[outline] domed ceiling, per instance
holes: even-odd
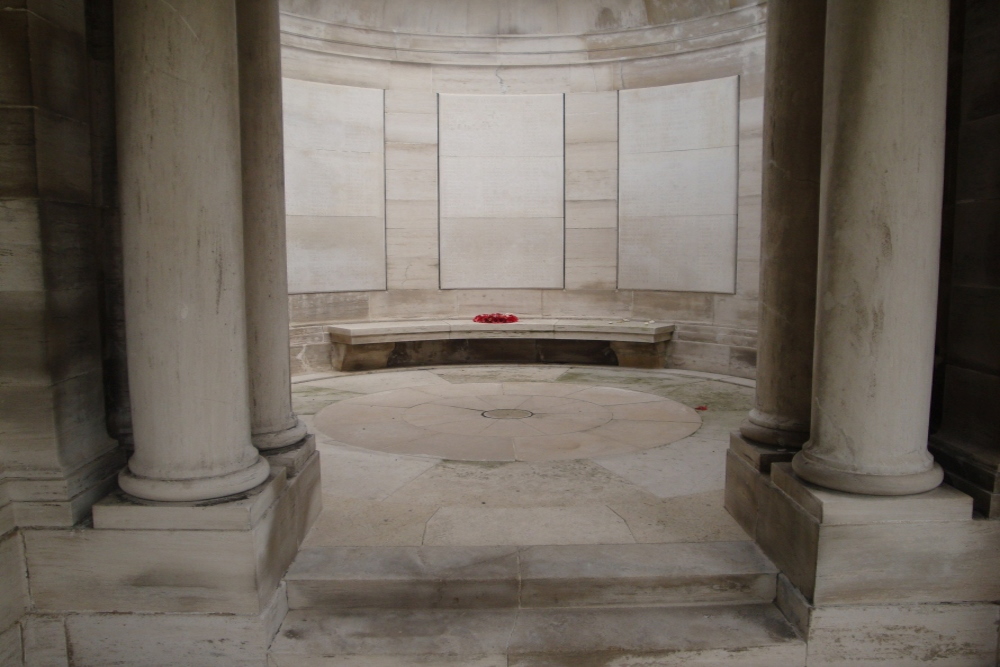
[[[383,31],[416,34],[485,36],[544,35],[577,35],[635,29],[709,17],[744,7],[761,4],[761,0],[282,0],[282,12],[341,25]]]

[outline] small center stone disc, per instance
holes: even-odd
[[[518,419],[530,417],[534,414],[530,411],[518,409],[494,409],[482,413],[482,416],[493,419]]]

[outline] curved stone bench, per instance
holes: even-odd
[[[391,355],[404,356],[409,363],[450,363],[476,360],[462,357],[469,354],[471,341],[490,339],[496,341],[578,341],[607,342],[619,365],[640,368],[664,368],[666,360],[666,345],[673,335],[675,325],[666,322],[587,319],[525,319],[509,324],[474,323],[469,319],[446,319],[442,320],[408,320],[365,322],[340,322],[326,327],[331,345],[331,363],[334,369],[348,371],[384,368],[389,364]],[[511,348],[517,361],[547,361],[545,351],[558,349],[557,344],[535,349],[535,359],[526,358],[532,352],[525,345],[514,342]]]

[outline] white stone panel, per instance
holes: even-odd
[[[440,95],[440,264],[442,288],[559,288],[563,287],[564,241],[564,187],[563,95]]]
[[[736,278],[736,248],[739,172],[738,126],[739,92],[738,77],[650,88],[624,90],[619,93],[620,138],[619,143],[619,252],[618,287],[624,289],[734,293]]]
[[[626,90],[620,91],[621,149],[623,153],[649,153],[719,147],[736,145],[738,136],[738,77],[727,78],[657,87]]]
[[[619,220],[619,267],[618,288],[625,289],[733,293],[735,289],[736,223],[735,215],[668,217],[632,217],[622,216]]]
[[[621,217],[715,215],[735,215],[737,211],[737,148],[727,147],[657,153],[621,153],[619,196]]]
[[[563,188],[564,170],[562,157],[539,157],[519,156],[497,157],[482,156],[462,157],[440,156],[440,190],[441,216],[452,218],[551,218],[563,216]]]
[[[384,100],[382,91],[377,89],[352,87],[285,78],[283,82],[284,145],[310,149],[358,152],[381,152]]]
[[[375,217],[287,216],[288,279],[289,293],[378,290],[386,290],[386,252],[384,218]]]
[[[289,291],[293,293],[380,290],[386,288],[385,231],[385,103],[383,90],[286,79],[283,86],[284,104],[285,164]]]
[[[383,216],[385,193],[384,155],[381,150],[377,153],[356,153],[327,150],[302,149],[285,145],[286,215],[367,216]]]
[[[286,210],[289,216],[307,216],[381,217],[384,213],[385,188],[384,181],[384,91],[289,79],[285,79],[283,88],[286,189]]]
[[[466,288],[550,288],[559,289],[563,287],[563,217],[550,218],[442,218],[440,223],[441,261],[441,287],[445,289]]]
[[[475,156],[494,157],[517,156],[538,156],[563,157],[563,95],[440,95],[440,120],[441,126],[440,155],[445,156]]]

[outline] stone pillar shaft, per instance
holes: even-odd
[[[763,205],[757,371],[755,406],[741,428],[743,436],[771,445],[798,449],[808,437],[812,378],[816,283],[825,18],[826,0],[770,0],[768,5],[765,83],[763,175]]]
[[[247,324],[253,444],[263,451],[295,444],[307,435],[305,426],[297,418],[291,408],[285,218],[280,35],[278,0],[236,0],[239,42],[240,101]]]
[[[847,492],[894,495],[922,492],[938,486],[943,474],[927,451],[942,199],[949,0],[828,0],[820,210],[820,254],[811,438],[792,463],[797,474],[810,482]]]
[[[135,496],[156,501],[190,501],[228,496],[251,489],[267,479],[270,467],[251,444],[245,327],[236,21],[233,3],[196,0],[118,0],[115,5],[118,138],[124,264],[127,346],[135,452],[119,479],[123,490]]]

